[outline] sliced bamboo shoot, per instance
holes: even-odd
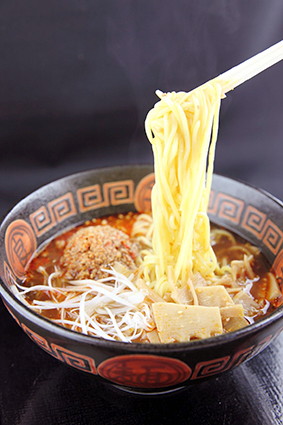
[[[193,338],[201,339],[217,335],[223,332],[220,310],[218,307],[210,307],[187,305],[183,305],[172,303],[154,303],[152,306],[159,337],[162,343],[182,342],[189,341]]]
[[[249,324],[247,320],[245,318],[237,317],[232,317],[224,326],[224,328],[226,332],[230,332],[238,330],[243,328]]]
[[[277,281],[275,277],[272,273],[268,273],[267,278],[268,276],[268,287],[267,294],[266,298],[270,301],[273,301],[278,298],[282,295]]]
[[[244,317],[244,309],[242,304],[233,304],[235,305],[220,308],[220,312],[222,320],[223,321],[225,321],[231,318],[232,317]]]
[[[233,299],[234,303],[237,304],[242,304],[244,309],[244,312],[245,316],[253,316],[260,309],[260,305],[248,294],[242,290],[236,294]]]
[[[216,286],[200,287],[196,288],[196,292],[199,303],[199,305],[208,307],[210,306],[224,307],[235,304],[227,291],[224,286],[218,285],[214,285]]]

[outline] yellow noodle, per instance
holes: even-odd
[[[156,182],[152,192],[153,236],[152,244],[155,256],[145,257],[144,262],[147,273],[153,280],[155,289],[161,296],[171,288],[168,282],[168,265],[173,266],[174,272],[174,280],[177,286],[187,284],[189,277],[194,273],[199,272],[204,276],[211,274],[217,268],[217,262],[210,244],[210,229],[207,211],[212,178],[215,147],[217,137],[221,91],[221,86],[213,81],[189,93],[180,92],[161,95],[161,99],[148,114],[145,122],[146,132],[153,149]]]

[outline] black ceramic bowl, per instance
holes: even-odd
[[[283,328],[283,305],[266,318],[241,330],[209,339],[185,343],[158,345],[141,344],[107,341],[78,333],[61,327],[41,317],[29,309],[17,299],[14,282],[22,277],[26,266],[33,252],[48,240],[66,228],[95,217],[134,210],[142,211],[150,209],[150,195],[154,177],[151,166],[125,166],[94,170],[70,176],[47,185],[28,196],[13,208],[3,221],[0,233],[0,253],[1,295],[8,310],[26,334],[46,352],[65,364],[91,375],[95,378],[112,384],[129,391],[143,393],[158,393],[167,392],[203,381],[232,369],[261,352],[279,333]],[[260,248],[273,267],[280,280],[283,276],[283,204],[268,194],[245,184],[225,177],[214,175],[209,208],[209,212],[211,220],[232,230]]]

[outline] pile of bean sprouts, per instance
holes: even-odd
[[[108,273],[108,277],[97,280],[86,279],[82,280],[67,281],[66,286],[62,287],[56,286],[57,279],[62,278],[60,271],[56,270],[46,277],[46,284],[27,287],[17,284],[19,298],[26,303],[26,295],[31,292],[44,291],[49,293],[50,300],[40,300],[34,299],[29,307],[41,314],[43,310],[60,310],[60,318],[50,320],[58,324],[76,331],[110,340],[117,340],[128,342],[141,338],[144,333],[153,330],[155,326],[149,305],[145,301],[147,291],[138,289],[133,282],[134,275],[127,277],[112,268],[104,271]],[[64,300],[60,301],[63,294]]]

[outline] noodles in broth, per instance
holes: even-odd
[[[176,343],[215,336],[241,328],[273,310],[282,296],[276,278],[257,249],[224,229],[211,227],[207,213],[212,178],[221,96],[221,85],[215,82],[210,82],[189,93],[157,93],[160,99],[145,119],[146,133],[153,149],[156,182],[152,191],[152,214],[133,213],[96,219],[57,237],[31,261],[23,285],[18,285],[18,296],[33,309],[53,321],[70,329],[103,338],[128,342]]]

